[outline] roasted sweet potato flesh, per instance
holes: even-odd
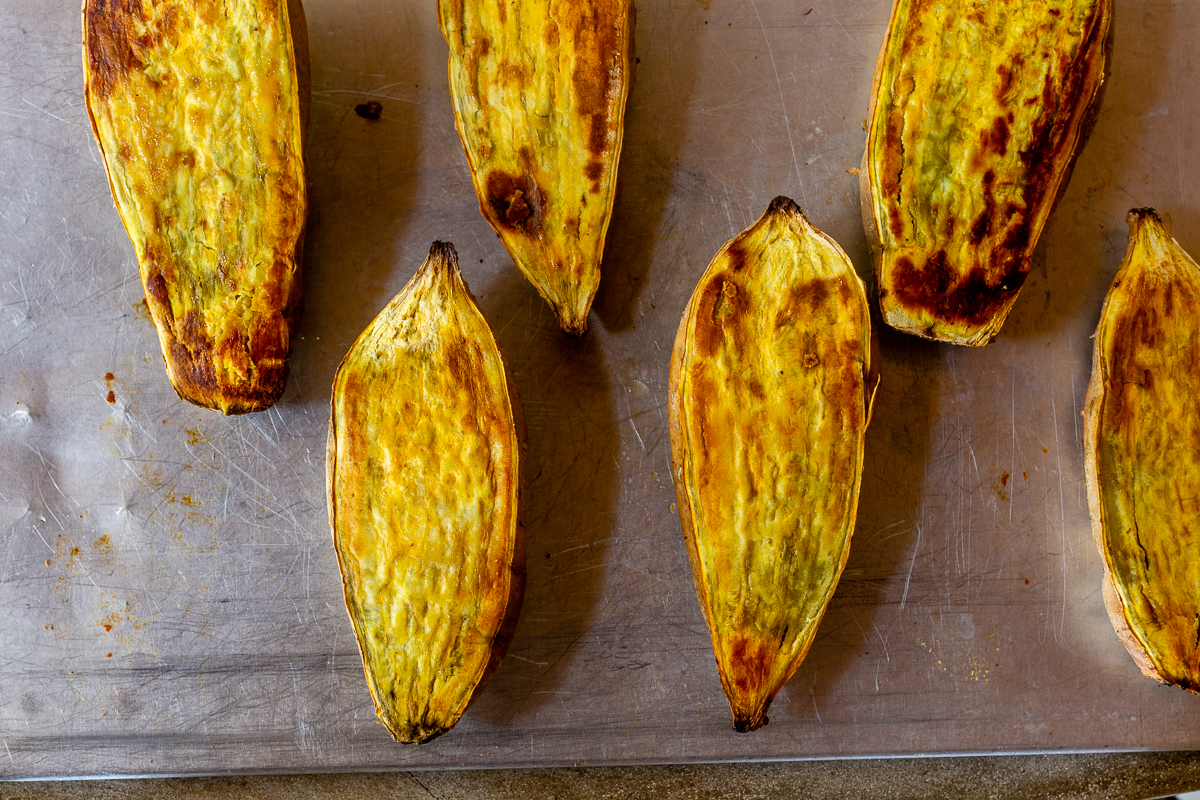
[[[599,285],[601,259],[613,204],[633,57],[633,8],[630,0],[597,0],[585,3],[560,0],[439,0],[440,25],[450,49],[449,76],[458,130],[464,146],[483,215],[497,231],[516,264],[553,308],[561,328],[572,335],[586,332],[588,310]]]
[[[461,279],[453,247],[436,242],[421,270],[359,337],[335,375],[327,465],[331,524],[348,607],[379,719],[398,742],[424,742],[452,728],[503,657],[515,627],[524,587],[524,543],[520,515],[523,426],[519,399],[493,333]]]
[[[856,513],[865,435],[876,380],[871,368],[871,329],[865,290],[847,257],[833,241],[811,226],[791,199],[777,197],[761,220],[721,248],[699,283],[681,322],[673,351],[669,405],[675,486],[697,592],[709,625],[720,676],[739,732],[764,726],[769,703],[806,655],[847,558]]]
[[[877,289],[883,318],[889,325],[920,336],[967,345],[985,345],[1000,330],[1029,271],[1033,250],[1094,120],[1108,67],[1112,10],[1111,0],[971,1],[896,0],[877,66],[867,145],[861,176],[864,220],[872,245]]]
[[[1200,385],[1200,268],[1165,230],[1158,215],[1151,209],[1138,209],[1129,214],[1130,236],[1125,259],[1107,296],[1095,337],[1093,371],[1088,393],[1086,437],[1086,476],[1093,531],[1104,561],[1104,593],[1108,611],[1119,636],[1145,675],[1196,692],[1200,691],[1200,410],[1197,406]]]
[[[182,398],[229,414],[260,410],[274,404],[285,388],[292,327],[298,310],[300,287],[298,255],[306,214],[306,186],[302,153],[306,87],[303,45],[299,57],[291,26],[304,24],[296,3],[291,12],[284,0],[231,0],[197,3],[180,0],[87,0],[83,12],[87,104],[117,206],[134,246],[150,311],[159,335],[170,381]]]

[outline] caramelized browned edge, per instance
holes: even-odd
[[[491,333],[503,365],[509,401],[518,443],[515,496],[513,550],[509,592],[501,622],[493,638],[486,666],[464,709],[464,713],[481,695],[508,650],[516,630],[523,601],[527,574],[525,550],[524,506],[525,462],[528,452],[526,423],[519,394],[509,362],[492,325],[486,317],[458,268],[456,252],[452,243],[436,241],[431,245],[430,257],[449,258],[469,298]],[[405,744],[384,721],[385,717],[378,702],[375,684],[367,666],[368,658],[355,619],[346,569],[338,542],[335,495],[335,483],[337,448],[335,411],[336,389],[338,377],[359,340],[357,338],[339,364],[332,383],[326,450],[326,496],[333,547],[338,564],[343,591],[343,599],[352,628],[377,718],[396,742]],[[415,743],[420,744],[431,741],[452,728],[453,724]]]
[[[281,352],[272,344],[279,333],[272,325],[246,331],[245,343],[256,366],[255,384],[247,387],[224,384],[216,377],[212,353],[217,346],[197,319],[185,317],[182,324],[190,341],[186,344],[176,337],[170,327],[157,322],[169,314],[165,283],[160,274],[148,275],[142,267],[143,254],[136,254],[146,299],[159,337],[170,384],[181,399],[231,416],[269,409],[285,391],[289,371],[288,360],[294,332],[302,312],[302,258],[307,219],[300,219],[293,261],[298,274],[293,278],[288,296],[280,298],[286,344]],[[128,62],[135,57],[127,42],[117,39],[130,33],[121,29],[121,18],[113,6],[128,0],[83,0],[81,10],[83,38],[82,52],[85,82],[85,104],[94,136],[99,146],[100,138],[91,104],[93,94],[106,97],[117,74],[131,66]],[[301,0],[286,0],[297,80],[305,201],[310,194],[305,152],[311,93],[311,77],[306,19]],[[118,203],[109,161],[101,145],[100,149],[114,202],[126,231],[130,228]],[[278,358],[279,365],[267,367],[261,363],[267,358]],[[264,349],[255,349],[258,341],[268,342]]]
[[[868,118],[867,140],[859,173],[860,207],[872,262],[873,291],[877,304],[881,280],[883,247],[869,167],[873,141],[871,133],[877,112],[883,75],[886,70],[888,46],[899,24],[899,11],[902,0],[894,0],[888,25],[878,53],[872,83],[871,102]],[[1079,156],[1090,137],[1096,122],[1111,72],[1111,57],[1114,37],[1113,4],[1110,0],[1099,0],[1100,21],[1094,34],[1102,40],[1099,50],[1093,57],[1101,59],[1101,77],[1080,118],[1075,139],[1070,146],[1066,164],[1054,193],[1047,220],[1057,206],[1066,190]],[[994,300],[983,305],[991,316],[974,339],[958,341],[935,335],[928,331],[901,329],[906,333],[936,341],[949,341],[970,346],[983,346],[991,342],[999,332],[1014,304],[1028,272],[1028,261],[1015,264],[1015,271],[997,285]],[[1034,240],[1039,239],[1042,232],[1042,227],[1028,234]],[[928,311],[928,306],[921,305],[920,309]],[[1015,284],[1004,288],[1010,280]]]

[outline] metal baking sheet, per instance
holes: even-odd
[[[1095,133],[1037,250],[1032,273],[1000,338],[983,350],[937,345],[882,331],[883,383],[869,437],[858,524],[849,564],[809,656],[773,704],[769,726],[749,736],[732,732],[673,505],[665,406],[670,345],[685,302],[714,251],[786,193],[867,272],[856,181],[871,77],[889,0],[640,0],[637,67],[602,285],[586,339],[566,339],[480,216],[454,125],[433,1],[307,0],[314,86],[309,156],[314,197],[305,267],[307,302],[286,395],[272,411],[230,420],[180,402],[168,386],[129,242],[116,215],[82,101],[78,3],[0,3],[0,695],[0,775],[10,777],[541,765],[1200,747],[1200,699],[1143,679],[1108,625],[1085,505],[1080,417],[1099,305],[1124,251],[1128,208],[1155,205],[1188,251],[1200,255],[1200,47],[1200,5],[1193,0],[1120,0],[1112,78]],[[512,650],[484,695],[453,731],[425,747],[396,746],[376,723],[343,603],[324,507],[323,462],[331,374],[352,340],[410,276],[435,238],[456,243],[466,276],[511,357],[529,425],[528,591]],[[382,102],[378,122],[356,116],[355,103]]]

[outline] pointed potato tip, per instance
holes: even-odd
[[[418,728],[414,727],[397,735],[397,732],[390,729],[389,732],[397,743],[407,745],[420,745],[428,743],[438,738],[447,732],[453,726],[443,727],[439,727],[431,730]]]
[[[803,211],[795,201],[788,197],[781,195],[774,198],[771,202],[768,208],[768,213],[772,214],[779,213],[785,213],[798,215],[803,217]]]
[[[454,246],[451,242],[435,241],[431,245],[428,258],[432,261],[447,261],[456,266],[457,266],[457,254]]]
[[[733,727],[738,733],[746,733],[755,731],[765,726],[769,723],[769,718],[761,711],[754,714],[740,715],[742,714],[735,715]]]
[[[586,334],[588,329],[587,319],[587,315],[578,316],[568,311],[560,311],[556,314],[558,323],[562,331],[568,335],[574,337],[580,337]]]
[[[1163,223],[1162,218],[1154,208],[1147,207],[1131,209],[1127,215],[1127,222],[1131,229],[1148,222],[1152,222],[1161,226]]]

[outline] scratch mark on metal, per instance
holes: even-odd
[[[635,425],[632,417],[628,420],[636,436],[644,451],[647,449],[645,444],[642,438]]]
[[[547,666],[550,662],[542,661],[535,661],[515,654],[511,652],[508,652],[507,657],[519,660],[538,666]]]
[[[906,574],[905,586],[899,608],[901,612],[904,610],[914,566],[921,540],[922,531],[919,523],[916,527],[917,533],[917,539],[914,548],[909,568]]]

